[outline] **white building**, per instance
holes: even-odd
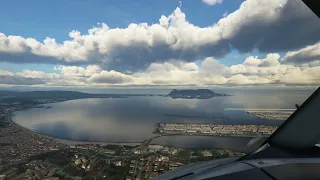
[[[159,150],[163,148],[163,146],[161,145],[149,145],[148,148],[154,150]]]
[[[78,165],[82,163],[81,160],[82,159],[78,159],[76,160],[75,161],[75,165]]]
[[[203,150],[205,151],[202,151],[203,156],[207,157],[211,157],[212,155],[212,153],[207,150]]]
[[[122,164],[122,162],[121,161],[118,161],[114,162],[114,165],[117,166],[121,166]]]

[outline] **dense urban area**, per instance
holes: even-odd
[[[172,134],[193,135],[204,135],[225,136],[250,136],[265,135],[269,135],[273,133],[277,128],[277,126],[255,125],[225,125],[203,124],[185,124],[187,123],[181,124],[159,123],[159,125],[157,129],[157,132],[161,134]]]
[[[102,146],[95,144],[74,145],[35,156],[33,156],[13,167],[7,169],[0,174],[0,178],[19,179],[128,179],[149,179],[163,173],[187,164],[227,157],[243,156],[244,154],[225,149],[186,149],[156,145],[149,145],[144,147],[136,146],[138,147],[115,145],[106,145]]]
[[[247,114],[261,118],[265,119],[282,120],[287,120],[288,118],[293,112],[279,111],[246,111]]]
[[[69,145],[57,142],[54,138],[39,134],[15,124],[13,114],[15,111],[24,110],[30,108],[50,108],[50,105],[45,104],[65,101],[84,97],[80,96],[79,97],[67,98],[62,97],[52,98],[53,97],[31,99],[25,98],[12,98],[0,99],[0,179],[104,179],[149,179],[165,172],[187,164],[227,157],[241,156],[245,154],[226,149],[186,149],[152,144],[153,137],[136,146],[130,146],[118,144],[114,145],[85,144]],[[159,123],[157,130],[158,136],[180,134],[193,135],[224,135],[228,136],[237,135],[243,136],[248,135],[268,135],[275,131],[277,127],[273,126],[241,125],[223,125],[201,124],[171,124]]]

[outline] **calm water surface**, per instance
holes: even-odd
[[[76,140],[93,141],[128,142],[139,142],[152,137],[156,126],[158,122],[177,123],[202,123],[225,124],[252,124],[279,125],[284,121],[274,120],[264,120],[247,115],[244,111],[226,110],[224,108],[276,108],[293,109],[295,104],[299,104],[303,103],[305,99],[311,95],[313,91],[301,90],[284,90],[280,91],[274,90],[232,90],[229,89],[216,91],[218,92],[231,94],[234,96],[222,97],[216,97],[209,99],[171,99],[170,97],[152,96],[145,96],[124,98],[106,99],[85,99],[73,100],[59,103],[51,104],[52,108],[47,109],[39,108],[16,112],[15,117],[15,121],[20,125],[40,133],[59,138]],[[248,149],[249,138],[204,137],[174,136],[169,137],[162,137],[153,141],[153,143],[190,148],[205,147],[217,147],[241,150]],[[166,114],[188,116],[195,116],[192,118],[170,116],[165,116]],[[153,92],[167,94],[168,90],[158,91],[149,91],[149,94]],[[226,116],[228,119],[222,119],[221,116]]]

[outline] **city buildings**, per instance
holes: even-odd
[[[21,127],[15,124],[11,121],[11,117],[7,117],[2,119],[2,124],[4,121],[6,125],[0,128],[0,163],[0,172],[5,169],[18,163],[32,156],[38,155],[46,152],[55,151],[67,147],[65,144],[61,144],[46,136],[39,135],[31,131]]]
[[[246,113],[250,115],[260,117],[258,118],[268,119],[281,120],[285,120],[294,112],[290,111],[273,111],[269,112],[263,111],[247,111]]]
[[[269,135],[273,133],[277,128],[277,126],[255,125],[225,125],[203,124],[176,124],[160,123],[158,127],[158,132],[162,134],[175,134],[196,135],[230,135],[245,136],[250,135],[254,136],[259,135]]]

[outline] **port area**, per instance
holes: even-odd
[[[230,111],[231,110],[245,111],[248,115],[254,116],[262,119],[271,120],[286,120],[293,114],[296,109],[277,109],[259,108],[225,108],[224,110]]]
[[[281,120],[287,120],[293,113],[293,111],[246,111],[246,113],[252,116],[254,116],[264,119]]]
[[[259,136],[266,137],[270,135],[278,128],[277,126],[257,125],[228,125],[206,124],[200,124],[178,123],[158,123],[156,133],[162,135],[180,135],[213,136],[232,136],[251,137],[255,137]]]

